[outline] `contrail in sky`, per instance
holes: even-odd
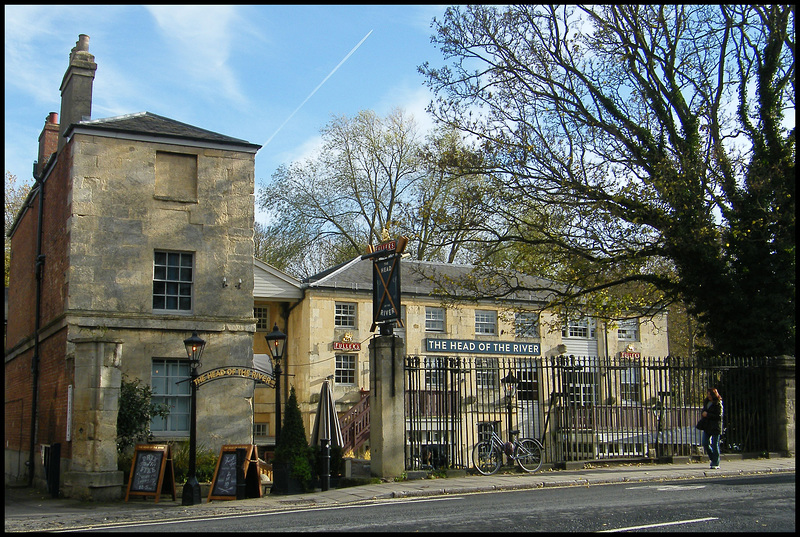
[[[363,43],[371,34],[374,30],[370,30],[362,39],[339,63],[320,83],[291,114],[267,141],[264,145],[264,147],[270,143],[270,142],[289,121],[321,87],[349,58]]]

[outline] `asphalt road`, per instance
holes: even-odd
[[[275,532],[279,531],[416,532],[526,532],[537,531],[560,532],[637,531],[682,532],[795,532],[795,473],[641,483],[629,483],[456,495],[427,498],[385,499],[340,506],[310,507],[274,512],[250,513],[201,519],[108,526],[100,525],[91,528],[107,532]]]

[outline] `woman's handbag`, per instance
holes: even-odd
[[[705,429],[706,419],[706,417],[702,417],[697,423],[695,428],[702,431]]]

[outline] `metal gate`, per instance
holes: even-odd
[[[768,358],[719,358],[711,359],[588,357],[564,356],[536,358],[409,356],[405,358],[405,378],[406,469],[470,468],[473,447],[493,429],[507,440],[510,431],[518,431],[521,437],[535,437],[545,444],[545,463],[610,459],[628,459],[701,455],[701,433],[694,428],[707,387],[716,386],[723,397],[725,412],[722,446],[725,452],[759,452],[769,450],[767,429],[773,361]]]

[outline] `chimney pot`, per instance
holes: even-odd
[[[89,36],[85,34],[79,34],[79,39],[76,43],[76,51],[89,51]]]
[[[46,121],[50,124],[58,124],[58,113],[56,112],[50,112],[48,117]]]

